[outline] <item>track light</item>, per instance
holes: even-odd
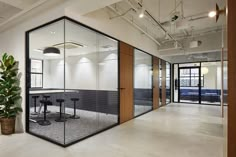
[[[145,9],[142,7],[139,14],[139,18],[143,18],[145,13]]]
[[[219,8],[218,4],[216,4],[216,8],[215,11],[213,11],[209,12],[208,16],[211,18],[216,17],[216,23],[218,21],[219,17],[221,14],[225,14],[226,12],[226,8],[222,9]]]
[[[216,16],[217,12],[216,14],[216,11],[211,11],[210,13],[209,11],[208,17],[212,18]]]

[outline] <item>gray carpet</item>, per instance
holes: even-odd
[[[73,119],[67,118],[67,120],[65,123],[65,142],[64,139],[64,122],[56,122],[55,120],[59,115],[58,110],[59,112],[59,108],[55,106],[49,106],[48,109],[52,112],[48,114],[47,113],[47,118],[51,123],[51,125],[46,126],[42,126],[37,123],[32,122],[31,121],[29,126],[30,128],[30,132],[49,138],[59,143],[63,144],[67,144],[85,137],[117,123],[118,121],[118,116],[116,115],[107,114],[81,110],[77,110],[77,114],[81,115],[80,116],[80,119]],[[66,108],[66,117],[68,117],[73,114],[73,109],[68,108],[67,110]],[[40,114],[40,116],[31,116],[31,119],[36,120],[36,121],[42,119],[43,119],[43,114]],[[31,111],[33,111],[33,108],[31,108]]]

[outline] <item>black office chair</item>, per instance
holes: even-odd
[[[80,117],[81,116],[77,116],[76,113],[76,102],[80,100],[77,98],[71,98],[71,101],[75,102],[74,103],[74,115],[70,116],[71,119],[79,119]]]
[[[63,99],[56,99],[56,102],[58,102],[60,106],[60,110],[59,117],[56,119],[54,120],[57,122],[65,122],[66,121],[65,117],[62,117],[62,103],[66,101]]]
[[[38,112],[36,110],[37,102],[37,98],[38,100],[39,96],[32,96],[32,99],[34,99],[34,112],[31,113],[31,115],[38,115]]]
[[[46,109],[48,104],[49,104],[51,103],[47,100],[41,100],[40,103],[44,105],[44,116],[43,120],[41,120],[37,121],[39,125],[46,126],[51,124],[51,123],[48,119],[47,121],[46,113]]]

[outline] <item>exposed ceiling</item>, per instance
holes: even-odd
[[[0,24],[8,20],[12,17],[18,14],[34,5],[36,3],[40,1],[41,0],[0,0]]]
[[[218,32],[224,28],[226,20],[225,21],[225,16],[221,15],[217,23],[215,18],[209,18],[208,15],[209,12],[215,10],[216,2],[222,9],[226,6],[224,0],[124,0],[108,7],[111,15],[111,20],[117,18],[122,18],[132,24],[158,44],[161,49],[163,43],[172,42],[172,43],[169,45],[173,47],[173,42],[178,42],[176,48],[182,46],[182,41],[188,38],[192,38],[200,36],[203,34]],[[139,19],[139,15],[142,10],[145,10],[144,17]],[[178,17],[177,19],[173,20],[171,19]]]

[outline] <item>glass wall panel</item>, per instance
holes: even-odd
[[[118,79],[118,42],[84,27],[66,20],[66,47],[65,51],[66,55],[66,62],[65,66],[67,98],[68,98],[66,108],[67,114],[74,115],[66,121],[65,140],[66,144],[85,137],[115,124],[118,123]],[[72,42],[74,47],[74,48],[69,47]]]
[[[170,63],[166,62],[166,104],[170,103],[171,101],[171,67]]]
[[[204,104],[215,104],[220,105],[221,81],[221,62],[203,62],[205,63],[201,63],[201,74],[202,72],[203,80],[201,86],[201,102]]]
[[[135,49],[134,54],[134,116],[136,116],[146,112],[150,110],[152,110],[153,101],[153,97],[152,73],[153,72],[152,65],[152,56],[143,52],[139,50]]]
[[[161,107],[162,103],[162,61],[160,58],[159,63],[159,104]]]
[[[228,97],[228,63],[229,62],[225,61],[223,63],[223,79],[224,77],[223,84],[223,92],[224,90],[223,97],[223,101],[224,105],[227,105],[228,103],[227,99]]]
[[[199,103],[200,99],[199,91],[200,87],[199,88],[200,81],[199,83],[200,68],[198,67],[186,67],[184,68],[180,68],[179,71],[179,92],[180,90],[179,96],[180,102],[191,103]]]
[[[174,102],[178,102],[178,98],[179,94],[178,91],[179,93],[178,88],[178,64],[174,64]]]
[[[114,40],[95,31],[87,28],[69,20],[61,20],[32,31],[28,33],[29,39],[29,67],[27,73],[31,77],[27,77],[29,83],[27,86],[29,92],[28,97],[29,119],[26,120],[29,127],[27,131],[43,138],[57,143],[61,145],[66,145],[78,141],[117,124],[118,124],[119,97],[118,90],[118,41]]]
[[[44,50],[49,47],[57,48],[54,46],[59,43],[64,43],[64,20],[60,21],[52,24],[29,33],[29,46],[30,76],[29,93],[28,97],[29,117],[28,121],[29,125],[29,132],[61,144],[64,144],[64,111],[64,102],[59,100],[65,99],[64,90],[64,48],[62,47],[55,49],[60,51],[60,53],[56,55],[50,54],[44,54]],[[57,113],[61,111],[61,114]]]

